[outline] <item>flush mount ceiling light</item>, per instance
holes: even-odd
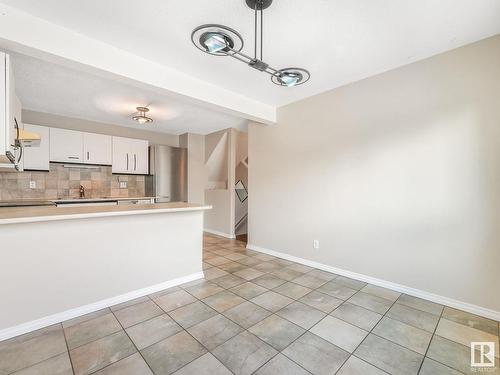
[[[144,124],[153,122],[153,119],[145,115],[148,111],[149,113],[149,109],[146,107],[136,107],[137,111],[137,114],[132,117],[132,118],[140,124],[142,125]]]
[[[229,56],[245,63],[251,67],[262,72],[268,73],[271,77],[271,81],[277,85],[287,87],[297,86],[306,83],[310,78],[310,74],[307,70],[300,68],[293,68],[277,69],[273,68],[263,61],[263,11],[271,5],[273,0],[245,0],[247,5],[254,11],[255,38],[254,49],[254,57],[249,56],[242,52],[244,43],[242,38],[238,32],[226,26],[214,24],[208,24],[199,26],[192,32],[191,39],[193,43],[197,48],[206,53],[217,56]]]

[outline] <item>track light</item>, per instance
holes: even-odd
[[[244,63],[253,68],[271,75],[271,81],[277,85],[287,87],[297,86],[306,83],[310,78],[310,74],[307,70],[300,68],[275,69],[263,61],[263,11],[272,4],[272,0],[245,0],[247,5],[254,11],[255,23],[255,31],[254,58],[242,52],[241,53],[244,43],[242,37],[238,32],[226,26],[215,24],[208,24],[197,27],[192,33],[191,38],[193,43],[197,48],[206,53],[217,56],[229,56]],[[257,55],[260,49],[260,56]]]

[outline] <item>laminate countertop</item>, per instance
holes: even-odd
[[[52,206],[28,207],[0,208],[0,225],[63,220],[81,219],[85,218],[104,217],[166,213],[207,210],[213,208],[210,206],[193,204],[182,202],[173,202],[169,203],[143,204],[119,206],[94,206],[72,207],[56,207]]]

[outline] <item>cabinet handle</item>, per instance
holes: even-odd
[[[79,159],[79,157],[71,156],[69,156],[68,159],[80,160]]]
[[[127,152],[126,157],[126,162],[127,166],[126,169],[128,172],[129,168],[129,156]]]
[[[136,160],[137,162],[136,154],[134,154],[134,170],[136,170],[137,165]]]
[[[87,150],[87,160],[90,160],[90,154]]]

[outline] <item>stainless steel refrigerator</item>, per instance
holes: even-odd
[[[179,148],[161,145],[154,145],[149,148],[149,161],[150,175],[146,177],[146,195],[151,196],[158,197],[158,202],[187,202],[187,149],[183,148]]]

